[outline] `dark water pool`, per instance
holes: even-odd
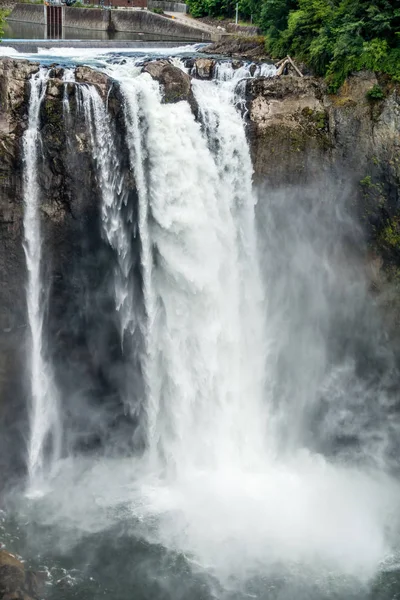
[[[45,526],[30,520],[28,514],[8,514],[0,512],[0,540],[9,550],[22,555],[30,568],[47,571],[48,576],[42,597],[48,600],[97,600],[101,598],[121,600],[242,600],[249,598],[260,600],[397,600],[400,596],[400,567],[394,563],[385,565],[372,581],[360,581],[348,576],[342,576],[308,566],[275,564],[268,572],[257,567],[245,577],[238,577],[233,573],[222,581],[213,571],[211,566],[207,571],[201,568],[192,557],[165,549],[161,544],[147,542],[143,535],[143,523],[129,518],[121,519],[119,524],[101,532],[84,535],[62,523],[58,526]]]

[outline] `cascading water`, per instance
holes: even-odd
[[[48,70],[42,69],[31,80],[31,86],[28,121],[28,126],[23,138],[24,164],[24,231],[25,235],[24,244],[28,275],[27,292],[27,309],[30,334],[29,364],[30,372],[30,389],[31,399],[29,412],[30,430],[28,453],[28,468],[31,491],[33,491],[45,473],[61,455],[61,429],[58,392],[55,385],[51,366],[46,358],[44,336],[44,316],[46,304],[46,292],[42,276],[42,242],[40,220],[40,190],[37,171],[40,167],[39,154],[41,150],[40,123],[40,109],[44,96],[49,75]]]
[[[330,405],[314,430],[309,424],[309,411],[318,420],[318,394],[336,398],[348,408],[349,431],[354,435],[364,388],[348,357],[329,363],[327,324],[336,319],[335,292],[344,304],[356,294],[338,280],[350,277],[341,264],[339,269],[324,245],[331,231],[318,221],[321,231],[308,230],[297,202],[284,217],[279,211],[281,198],[256,193],[244,114],[243,78],[274,75],[274,66],[245,65],[236,70],[230,62],[217,63],[212,81],[192,80],[196,118],[188,102],[164,104],[162,89],[140,66],[143,59],[105,60],[100,67],[116,82],[122,103],[118,133],[107,101],[96,86],[74,82],[71,70],[65,73],[64,107],[71,125],[75,110],[84,116],[88,152],[93,158],[101,202],[101,225],[104,242],[115,259],[111,287],[122,352],[129,370],[129,340],[139,328],[144,341],[140,369],[145,391],[140,412],[146,442],[143,454],[117,456],[106,446],[96,459],[75,455],[62,462],[61,469],[51,480],[49,493],[35,506],[34,519],[65,531],[65,546],[84,544],[91,534],[104,535],[105,556],[116,555],[110,588],[118,600],[151,596],[156,581],[156,597],[183,600],[187,598],[261,599],[336,598],[364,600],[371,580],[384,560],[395,560],[399,487],[386,468],[385,450],[377,463],[361,460],[373,441],[379,447],[378,424],[366,420],[369,430],[364,439],[358,430],[357,449],[334,455],[316,442],[334,425],[334,409]],[[25,135],[25,218],[29,320],[32,337],[32,391],[30,471],[32,479],[43,469],[48,442],[52,440],[52,460],[59,456],[61,429],[51,366],[44,351],[39,209],[40,193],[36,171],[39,147],[39,111],[44,92],[45,72],[41,70],[32,81],[28,130]],[[140,249],[142,295],[135,294],[134,245]],[[120,392],[126,401],[136,393],[120,378]],[[301,270],[307,260],[316,279],[311,286]],[[100,550],[97,577],[108,579]],[[121,152],[129,154],[130,174],[124,171]],[[66,91],[69,85],[76,85],[75,106]],[[380,402],[379,390],[371,388],[372,404]],[[137,220],[130,204],[131,192],[137,200]],[[365,292],[362,282],[357,292],[357,307]],[[186,70],[183,62],[175,58],[174,65]],[[309,426],[314,444],[304,434]]]
[[[117,311],[119,316],[121,340],[122,345],[126,331],[133,333],[136,320],[131,274],[132,262],[132,255],[131,240],[135,226],[131,215],[126,224],[122,207],[126,206],[128,193],[124,185],[123,176],[120,171],[118,159],[109,122],[109,117],[103,102],[97,90],[93,87],[83,85],[79,87],[87,126],[90,135],[94,158],[97,163],[102,197],[102,219],[103,227],[107,241],[117,254],[118,264],[114,278],[114,291]]]

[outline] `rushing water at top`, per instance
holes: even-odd
[[[115,319],[124,366],[116,378],[126,413],[133,414],[145,440],[140,451],[118,455],[106,443],[96,457],[61,452],[61,407],[46,347],[45,292],[40,222],[40,108],[49,74],[42,70],[32,80],[28,127],[24,137],[25,244],[28,268],[27,304],[31,337],[31,390],[32,398],[29,470],[32,481],[39,480],[45,466],[56,465],[43,498],[20,512],[37,525],[51,549],[43,554],[85,568],[104,587],[92,589],[88,579],[78,589],[82,598],[95,599],[107,593],[116,598],[221,599],[238,600],[247,597],[283,600],[335,598],[365,600],[377,571],[396,565],[399,488],[390,471],[394,452],[387,439],[385,408],[391,406],[389,397],[371,380],[363,379],[346,342],[332,349],[329,341],[347,340],[347,329],[358,327],[359,308],[368,305],[364,282],[336,251],[337,239],[351,229],[340,208],[319,197],[310,206],[287,190],[283,193],[256,190],[247,135],[243,78],[274,75],[271,65],[217,63],[212,81],[192,80],[195,112],[186,101],[164,104],[162,87],[140,68],[143,59],[112,57],[97,63],[116,83],[123,104],[118,124],[106,98],[96,86],[76,82],[72,70],[65,71],[63,103],[68,140],[79,133],[70,130],[77,115],[85,121],[85,150],[92,158],[99,195],[101,235],[112,262],[109,282]],[[346,430],[355,444],[332,443]],[[75,592],[55,589],[49,595],[71,598]],[[141,337],[138,368],[132,338]],[[143,393],[135,389],[135,369],[143,380]],[[81,411],[97,413],[97,406],[81,404]],[[388,416],[395,431],[399,425],[388,408]],[[67,93],[72,84],[76,88],[75,103]],[[187,72],[184,61],[175,58],[173,63]],[[140,275],[134,270],[139,252]],[[376,419],[375,406],[381,407],[380,420]],[[48,528],[56,532],[48,543]]]

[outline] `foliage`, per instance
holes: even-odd
[[[11,10],[9,9],[0,9],[0,41],[4,34],[4,26],[6,22],[5,20],[8,15],[10,14]]]
[[[85,3],[79,0],[75,1],[77,2],[73,2],[69,4],[66,5],[71,6],[72,6],[75,8],[97,8],[100,6],[98,5],[87,3]]]
[[[370,187],[373,185],[372,182],[372,177],[369,175],[367,175],[367,176],[360,180],[360,185],[364,187]]]
[[[164,13],[163,9],[159,8],[153,8],[152,11],[153,13],[161,15],[164,15]]]
[[[375,84],[367,93],[366,95],[368,99],[373,100],[379,100],[384,99],[385,95],[381,87],[380,86]]]
[[[400,238],[399,221],[398,217],[394,217],[390,220],[389,220],[386,226],[383,230],[381,234],[381,241],[386,244],[390,246],[400,248]]]
[[[273,57],[281,57],[290,54],[307,63],[317,75],[327,76],[332,92],[336,90],[350,72],[365,69],[388,74],[395,80],[400,81],[400,0],[309,0],[239,0],[239,11],[241,18],[247,19],[253,16],[253,21],[259,25],[265,33],[267,48]],[[192,16],[219,15],[231,17],[235,14],[236,0],[188,0]]]
[[[234,17],[236,10],[236,0],[188,0],[191,16],[198,17],[210,16],[215,17]],[[253,6],[257,4],[257,0],[238,0],[240,16],[244,19],[250,18],[253,13]]]

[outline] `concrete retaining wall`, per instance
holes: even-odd
[[[64,27],[70,27],[89,30],[100,30],[105,31],[109,29],[118,32],[141,33],[159,36],[164,36],[169,39],[175,38],[186,41],[215,41],[215,36],[208,32],[185,24],[178,20],[155,14],[148,10],[107,10],[64,7]],[[11,21],[21,21],[45,25],[43,5],[17,4],[8,18]]]
[[[65,6],[65,17],[64,26],[67,27],[72,27],[80,29],[90,29],[106,31],[109,29],[110,19],[110,10],[75,8]]]
[[[147,8],[147,0],[105,0],[105,6],[117,7],[132,8]],[[99,0],[92,2],[98,4]]]
[[[112,25],[115,31],[124,32],[140,32],[159,35],[164,35],[169,37],[175,37],[182,40],[195,41],[210,41],[212,37],[210,33],[186,25],[173,19],[144,10],[131,11],[127,12],[116,10],[111,12],[111,19]]]
[[[45,24],[44,5],[22,4],[16,4],[11,13],[7,18],[8,20],[13,21],[19,21],[32,23],[39,24]]]
[[[148,9],[151,10],[156,8],[161,9],[166,12],[178,12],[187,13],[187,5],[184,3],[176,2],[172,2],[161,0],[148,0]]]
[[[262,34],[261,29],[255,26],[251,26],[237,25],[234,23],[228,23],[226,26],[226,30],[228,33],[239,34],[247,36],[257,36]]]

